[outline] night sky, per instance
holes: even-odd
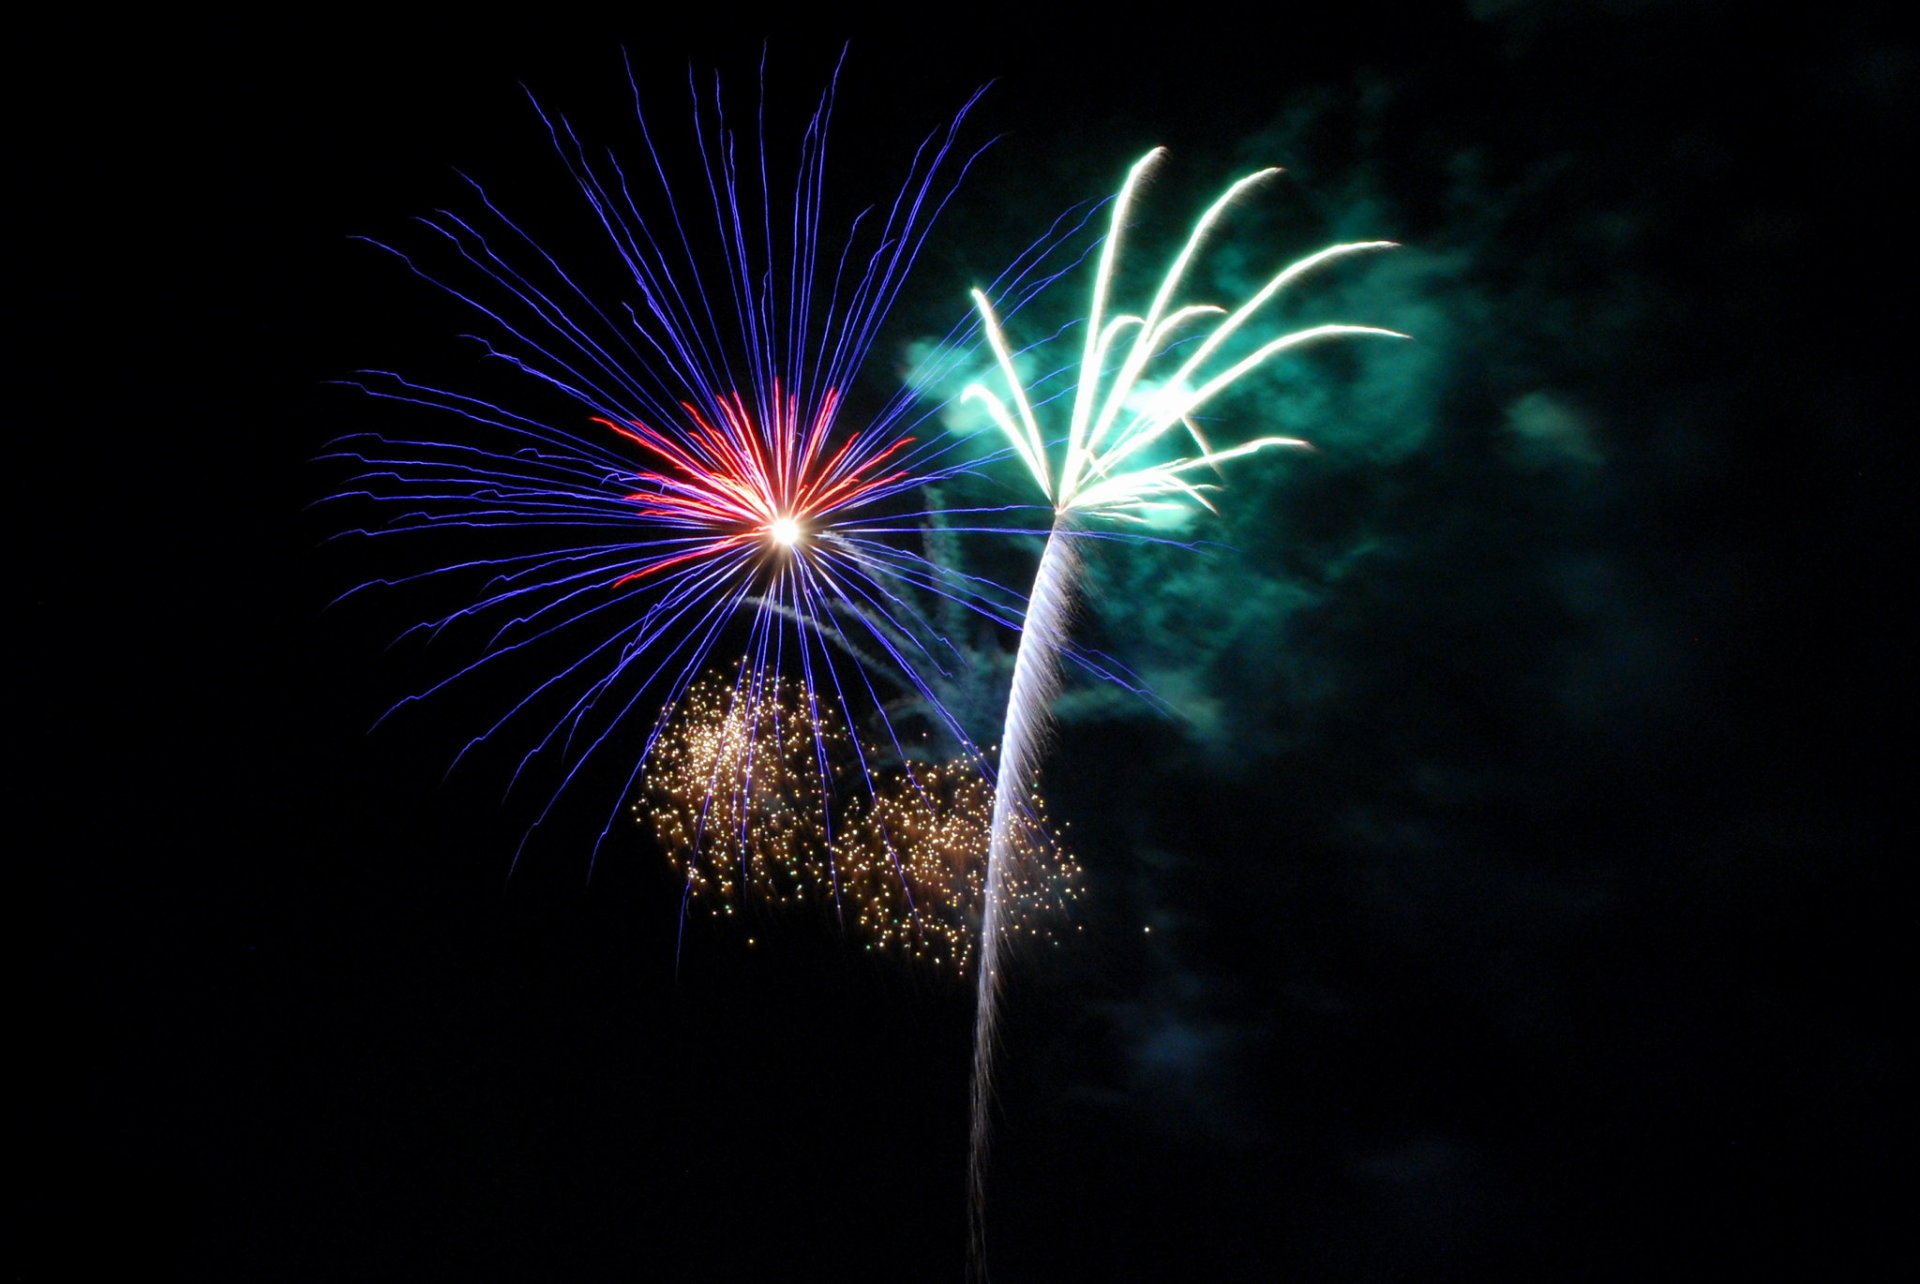
[[[1914,49],[1893,40],[1891,7],[1827,6],[1779,19],[1704,0],[1471,1],[1224,16],[1182,6],[1115,26],[954,9],[923,30],[733,12],[697,25],[572,24],[529,9],[515,23],[73,26],[15,40],[31,103],[13,114],[15,355],[30,395],[12,424],[13,625],[15,1003],[7,1278],[73,1279],[118,1262],[151,1279],[960,1280],[971,987],[868,954],[820,915],[760,916],[753,936],[696,921],[675,974],[676,878],[644,829],[621,829],[588,874],[601,807],[562,812],[509,875],[527,800],[503,797],[509,754],[444,769],[506,691],[454,692],[368,733],[389,704],[446,673],[453,653],[387,643],[436,603],[395,594],[327,609],[387,554],[335,543],[324,443],[391,411],[330,383],[366,366],[461,381],[470,320],[355,235],[397,238],[475,175],[562,254],[599,255],[521,84],[613,146],[632,148],[623,45],[663,133],[683,129],[687,60],[747,87],[768,39],[776,121],[791,127],[848,39],[830,182],[872,197],[897,179],[914,142],[990,79],[971,136],[998,135],[939,226],[863,376],[878,397],[1012,254],[1071,202],[1110,194],[1139,152],[1169,145],[1141,243],[1162,245],[1230,178],[1265,163],[1290,169],[1207,269],[1229,291],[1330,240],[1389,237],[1407,248],[1302,289],[1298,317],[1401,328],[1415,343],[1322,353],[1250,383],[1231,421],[1312,438],[1314,454],[1241,461],[1193,550],[1111,546],[1092,558],[1082,634],[1146,675],[1168,709],[1078,681],[1063,695],[1046,787],[1088,876],[1077,939],[1012,967],[988,1231],[994,1280],[1410,1281],[1875,1278],[1892,1240],[1911,1075],[1897,979],[1912,967],[1897,745],[1908,737],[1895,513],[1904,509],[1911,223],[1892,196],[1914,154]],[[1082,306],[1084,273],[1021,320],[1038,335]],[[1012,640],[975,639],[988,707]],[[1014,540],[976,554],[1012,577],[1035,550]]]

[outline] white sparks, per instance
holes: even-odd
[[[971,293],[1012,404],[981,382],[968,386],[962,401],[979,402],[1027,469],[1055,514],[1024,619],[1002,740],[989,846],[975,1029],[969,1174],[971,1258],[983,1273],[985,1184],[1003,929],[1001,903],[1017,826],[1027,808],[1066,638],[1079,567],[1074,530],[1088,515],[1140,524],[1191,505],[1212,509],[1204,493],[1217,487],[1195,474],[1271,447],[1307,447],[1300,438],[1268,434],[1216,450],[1193,421],[1196,411],[1277,355],[1321,339],[1358,335],[1406,338],[1398,332],[1367,326],[1322,324],[1273,338],[1219,370],[1208,363],[1257,310],[1313,269],[1353,254],[1392,247],[1389,241],[1338,244],[1294,262],[1233,309],[1206,302],[1174,305],[1184,276],[1218,220],[1241,194],[1280,171],[1265,169],[1238,180],[1208,207],[1161,280],[1145,313],[1107,315],[1122,234],[1137,186],[1165,153],[1156,148],[1134,164],[1116,199],[1094,281],[1072,407],[1057,466],[990,299],[978,289]],[[1153,363],[1177,340],[1191,349],[1171,373],[1156,376]]]

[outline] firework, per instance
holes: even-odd
[[[717,918],[731,918],[753,906],[827,906],[866,949],[923,962],[938,970],[964,974],[972,962],[982,915],[994,790],[979,759],[876,765],[884,749],[866,745],[867,771],[858,782],[849,780],[850,732],[830,700],[774,678],[755,693],[732,678],[708,673],[666,714],[633,811],[650,826],[685,883],[689,903]],[[1005,886],[1004,929],[1029,940],[1058,943],[1071,905],[1081,895],[1080,870],[1038,803],[1014,833],[1024,875]],[[817,755],[823,748],[829,767],[823,778]]]
[[[1221,216],[1243,193],[1280,172],[1262,170],[1233,183],[1204,213],[1167,270],[1144,313],[1106,316],[1122,235],[1136,187],[1165,153],[1158,148],[1135,163],[1114,202],[1094,281],[1069,419],[1055,459],[986,291],[972,292],[1012,404],[982,384],[969,385],[962,398],[979,403],[1006,439],[1055,513],[1028,601],[1007,709],[993,809],[978,984],[972,1100],[970,1194],[976,1264],[982,1251],[984,1184],[1001,944],[1006,936],[1000,918],[1007,883],[1019,870],[1019,818],[1028,810],[1040,744],[1066,641],[1079,566],[1076,542],[1097,519],[1143,524],[1157,511],[1197,504],[1211,509],[1206,493],[1217,487],[1195,475],[1268,448],[1305,446],[1297,437],[1264,436],[1220,450],[1208,444],[1194,416],[1250,372],[1282,353],[1322,339],[1354,335],[1407,336],[1365,325],[1318,325],[1264,342],[1228,363],[1219,358],[1223,347],[1275,296],[1318,266],[1394,244],[1382,241],[1337,244],[1291,264],[1231,311],[1213,304],[1174,304],[1188,269]],[[1172,372],[1158,376],[1156,361],[1177,349],[1183,353]]]
[[[841,772],[849,733],[833,712],[794,692],[783,677],[771,676],[756,691],[732,678],[709,674],[696,681],[681,701],[661,716],[662,726],[642,778],[641,801],[634,805],[684,875],[688,898],[730,915],[749,893],[769,903],[812,902],[820,892],[833,896],[832,872],[825,857],[829,843],[828,792],[821,786],[820,753]]]
[[[934,764],[904,763],[836,839],[833,856],[844,881],[868,891],[860,903],[859,926],[873,948],[890,949],[964,972],[969,969],[984,917],[986,876],[994,789],[979,760],[959,759]],[[1081,868],[1049,821],[1043,799],[1037,795],[1009,841],[1021,855],[1021,878],[1006,881],[1002,889],[1001,930],[1035,943],[1059,945],[1071,906],[1082,894]]]
[[[909,408],[968,353],[978,323],[964,319],[914,381],[876,408],[855,414],[846,397],[930,230],[975,156],[957,142],[973,99],[922,143],[897,194],[851,222],[837,251],[827,238],[823,186],[837,69],[805,128],[790,196],[771,181],[764,123],[744,142],[729,124],[720,85],[690,81],[696,153],[710,224],[677,196],[629,71],[641,143],[637,167],[588,149],[567,120],[533,105],[582,200],[609,276],[563,267],[474,183],[475,210],[421,218],[431,255],[375,243],[472,312],[481,352],[507,391],[485,395],[431,386],[388,372],[364,372],[354,385],[373,396],[438,412],[441,429],[414,437],[365,432],[343,440],[336,454],[361,470],[334,499],[371,506],[376,519],[349,534],[441,540],[437,562],[382,586],[443,578],[466,586],[461,606],[407,632],[475,636],[478,656],[388,712],[484,674],[523,691],[453,759],[507,732],[526,744],[508,788],[543,756],[554,788],[521,840],[521,849],[590,762],[609,759],[629,799],[656,736],[616,736],[635,716],[679,701],[717,648],[740,648],[739,686],[758,702],[783,672],[809,693],[830,694],[847,730],[854,704],[881,705],[875,680],[915,696],[964,748],[971,745],[923,676],[965,661],[929,621],[925,603],[953,606],[1017,628],[1019,596],[952,572],[914,550],[920,529],[902,496],[954,472],[947,440],[916,438]],[[1047,247],[1039,242],[1000,279],[1026,298],[1044,275]],[[824,773],[828,757],[817,717],[812,761]],[[864,772],[863,745],[849,737],[853,769]],[[592,845],[597,856],[619,805]]]

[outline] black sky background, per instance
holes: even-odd
[[[1140,720],[1069,719],[1051,784],[1092,878],[1086,941],[1013,977],[990,1224],[995,1280],[1877,1279],[1903,1204],[1907,928],[1902,601],[1911,577],[1897,543],[1911,307],[1895,184],[1913,149],[1913,53],[1869,5],[1770,17],[1717,3],[1484,3],[1157,17],[1116,24],[951,12],[923,29],[746,12],[623,23],[184,23],[23,34],[14,294],[26,409],[14,427],[15,672],[17,1021],[6,1264],[13,1279],[66,1279],[130,1261],[149,1279],[960,1279],[970,993],[867,957],[815,922],[776,923],[755,948],[699,930],[676,977],[673,877],[640,834],[585,873],[586,818],[505,873],[520,827],[485,770],[439,777],[469,723],[445,708],[366,734],[392,700],[438,673],[435,657],[381,650],[412,605],[323,610],[365,565],[327,546],[316,453],[366,407],[326,383],[358,368],[455,369],[457,316],[351,235],[390,233],[479,173],[535,222],[571,211],[519,83],[614,136],[625,119],[618,50],[676,86],[687,59],[745,78],[765,37],[797,98],[851,37],[838,155],[892,178],[909,144],[989,78],[977,136],[1000,131],[903,306],[902,326],[944,316],[1035,217],[1112,187],[1131,155],[1166,141],[1202,190],[1291,120],[1326,124],[1295,164],[1325,196],[1365,177],[1410,245],[1485,226],[1455,293],[1442,273],[1423,300],[1468,329],[1464,299],[1527,304],[1472,379],[1452,378],[1428,449],[1302,492],[1301,530],[1372,531],[1400,552],[1375,573],[1317,582],[1330,604],[1288,637],[1301,667],[1247,665],[1272,741],[1228,756],[1189,737],[1164,766],[1139,762]],[[1604,484],[1517,462],[1499,426],[1538,368],[1614,435]],[[1590,547],[1614,606],[1554,615],[1526,593],[1535,548]],[[1537,688],[1528,655],[1558,629],[1592,643],[1575,699]],[[1619,192],[1613,258],[1587,234],[1594,192]],[[1501,204],[1482,221],[1450,203],[1478,183]],[[1313,569],[1254,549],[1279,584]],[[1337,698],[1305,699],[1312,668]]]

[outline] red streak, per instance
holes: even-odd
[[[785,516],[812,530],[818,517],[873,491],[907,479],[908,469],[875,479],[873,472],[915,439],[905,436],[849,468],[845,462],[868,438],[851,436],[824,465],[819,462],[839,403],[837,389],[825,390],[818,414],[804,431],[798,430],[799,398],[785,395],[776,382],[772,399],[773,420],[766,433],[758,430],[744,398],[737,392],[716,402],[720,424],[713,423],[694,403],[681,403],[689,421],[684,433],[668,435],[634,419],[625,425],[596,415],[592,420],[635,444],[659,463],[635,472],[641,487],[624,496],[641,516],[689,528],[711,527],[714,541],[658,561],[613,581],[615,587],[693,560],[719,554],[765,536],[774,522]]]

